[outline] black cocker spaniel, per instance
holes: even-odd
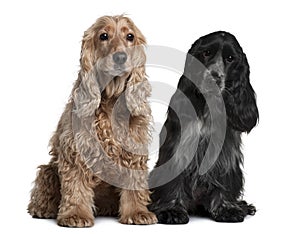
[[[255,207],[242,200],[244,178],[241,168],[243,161],[243,155],[241,151],[241,134],[245,132],[249,133],[257,123],[259,117],[255,93],[249,81],[249,67],[246,56],[235,37],[230,33],[218,31],[199,38],[192,46],[187,55],[184,73],[179,82],[178,87],[170,102],[167,119],[160,134],[160,143],[159,158],[149,180],[150,186],[155,186],[151,198],[153,202],[149,208],[156,213],[160,223],[171,224],[183,224],[189,221],[188,214],[210,216],[214,221],[225,222],[242,222],[247,215],[254,215],[256,211]],[[156,170],[163,166],[164,170]]]

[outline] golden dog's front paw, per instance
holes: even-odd
[[[94,219],[92,218],[84,217],[80,217],[77,215],[71,215],[73,216],[62,217],[58,217],[57,222],[59,226],[68,227],[80,227],[78,228],[86,227],[90,227],[94,225]]]
[[[142,212],[138,212],[132,215],[127,216],[123,217],[120,218],[120,223],[127,224],[138,224],[140,225],[153,224],[157,223],[157,219],[154,213],[147,211],[148,212],[140,211]]]

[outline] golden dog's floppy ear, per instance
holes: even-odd
[[[135,68],[132,73],[131,76],[130,80],[128,81],[127,88],[125,92],[126,102],[127,107],[131,114],[131,115],[136,116],[140,115],[149,116],[151,113],[151,111],[147,100],[151,93],[151,86],[147,79],[146,80],[146,75],[143,68]]]
[[[93,29],[93,24],[88,30],[84,32],[84,35],[82,40],[81,51],[81,56],[80,61],[81,69],[86,72],[87,72],[92,69],[94,62],[95,64],[95,43],[94,39],[95,33]]]
[[[134,32],[135,32],[136,42],[135,44],[138,45],[146,45],[146,40],[144,36],[138,28],[133,24]]]
[[[94,39],[94,34],[93,26],[85,32],[82,42],[81,51],[81,55],[80,62],[81,68],[78,79],[74,87],[72,94],[74,101],[74,112],[81,118],[88,117],[94,115],[101,102],[101,92],[97,78],[98,74],[95,68],[96,59],[95,52],[96,51]]]

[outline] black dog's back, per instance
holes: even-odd
[[[176,224],[181,223],[188,223],[188,213],[209,215],[214,220],[224,222],[241,222],[247,214],[255,214],[255,207],[240,200],[243,190],[243,175],[240,167],[243,161],[243,156],[240,149],[242,132],[250,132],[257,122],[258,114],[254,92],[249,80],[249,66],[245,55],[235,38],[231,34],[224,32],[218,32],[204,36],[197,40],[192,46],[187,57],[184,74],[179,81],[177,90],[171,99],[167,118],[160,136],[160,143],[159,158],[155,168],[150,175],[150,186],[156,186],[151,197],[153,202],[150,207],[156,214],[160,223]]]

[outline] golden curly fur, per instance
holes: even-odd
[[[40,166],[32,193],[28,211],[33,217],[44,218],[57,218],[58,225],[72,227],[86,227],[94,225],[94,216],[115,215],[119,214],[120,222],[126,224],[150,224],[158,222],[155,215],[147,210],[147,206],[150,202],[147,181],[147,166],[148,154],[147,147],[151,138],[149,131],[151,119],[151,113],[147,99],[150,95],[151,89],[145,74],[145,65],[146,57],[144,51],[145,39],[141,32],[127,16],[105,16],[98,19],[84,34],[82,43],[80,63],[81,67],[70,98],[62,115],[56,131],[50,141],[50,153],[52,157],[49,164]],[[126,55],[126,61],[116,62],[114,55],[121,52]]]

